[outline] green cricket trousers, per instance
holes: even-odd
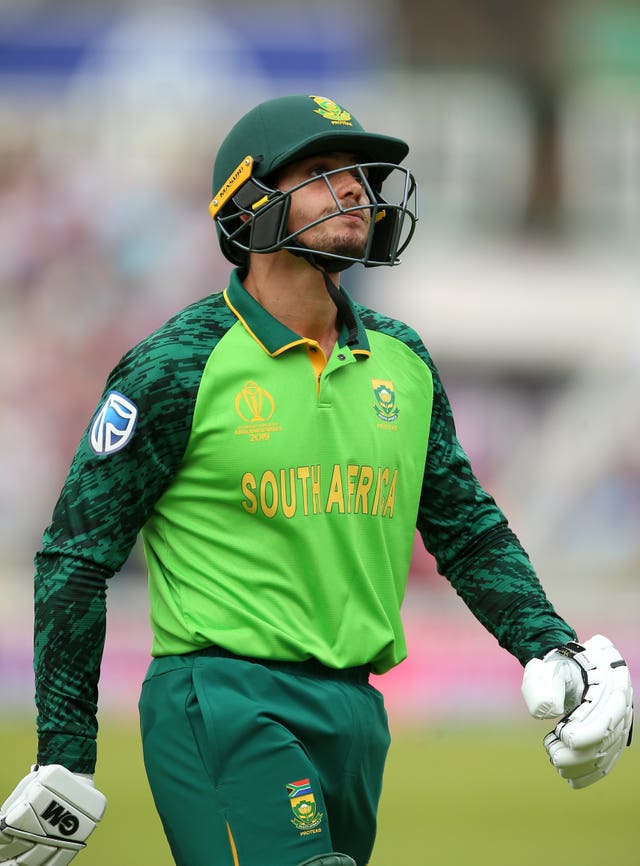
[[[382,696],[368,681],[368,671],[363,668],[335,671],[312,660],[300,663],[272,662],[242,658],[215,647],[203,651],[153,660],[142,687],[140,710],[144,761],[152,793],[177,866],[295,866],[309,858],[334,851],[350,855],[359,866],[367,865],[373,848],[384,765],[389,743],[389,731]]]

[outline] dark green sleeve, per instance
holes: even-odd
[[[522,664],[556,646],[576,639],[575,632],[556,612],[546,595],[526,553],[491,496],[481,487],[457,438],[450,405],[438,373],[423,347],[420,352],[432,370],[434,389],[434,403],[423,488],[418,518],[418,527],[427,548],[435,557],[440,573],[447,578],[478,620],[493,634],[501,645],[520,660]]]
[[[104,645],[107,579],[123,566],[151,509],[171,480],[181,460],[189,436],[193,406],[202,370],[216,338],[200,323],[198,310],[169,324],[126,355],[108,379],[103,398],[113,390],[127,397],[138,409],[137,427],[127,446],[112,454],[96,454],[89,445],[88,426],[76,453],[36,560],[35,589],[34,658],[40,763],[61,763],[76,772],[93,772],[96,756],[98,680]]]
[[[77,450],[40,551],[36,554],[34,644],[36,703],[38,711],[39,763],[60,763],[77,772],[91,772],[95,762],[97,687],[105,636],[106,580],[123,566],[154,502],[167,484],[185,441],[184,414],[171,422],[152,402],[157,387],[141,388],[141,372],[133,356],[122,363],[110,376],[104,396],[113,389],[124,395],[138,407],[138,423],[129,445],[113,455],[94,455],[85,434]],[[176,447],[173,458],[167,447],[169,441]]]

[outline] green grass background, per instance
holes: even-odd
[[[392,726],[394,734],[381,805],[378,839],[370,866],[556,866],[569,863],[579,866],[638,866],[640,862],[640,759],[637,747],[628,748],[610,777],[587,789],[573,792],[548,763],[540,742],[545,726],[532,720],[519,727],[427,724],[422,729]],[[107,815],[76,862],[81,866],[173,866],[147,787],[135,723],[102,719],[97,784],[110,799]],[[35,747],[31,720],[0,721],[0,795],[5,796],[25,773]]]

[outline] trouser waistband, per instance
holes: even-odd
[[[301,661],[289,661],[266,659],[235,654],[218,645],[213,645],[185,654],[189,657],[217,657],[248,662],[258,664],[274,670],[300,675],[330,679],[336,679],[356,683],[367,683],[370,675],[370,665],[364,665],[339,669],[330,667],[313,658]]]

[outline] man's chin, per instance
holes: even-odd
[[[323,236],[311,237],[306,237],[304,233],[299,236],[299,241],[309,248],[321,254],[340,256],[359,260],[363,257],[367,244],[367,238],[362,238],[362,231],[343,231],[339,233],[325,232]]]
[[[351,258],[360,259],[363,255],[366,248],[366,239],[358,238],[351,236],[341,235],[343,236],[334,237],[332,242],[328,244],[327,252],[337,255],[347,256]]]

